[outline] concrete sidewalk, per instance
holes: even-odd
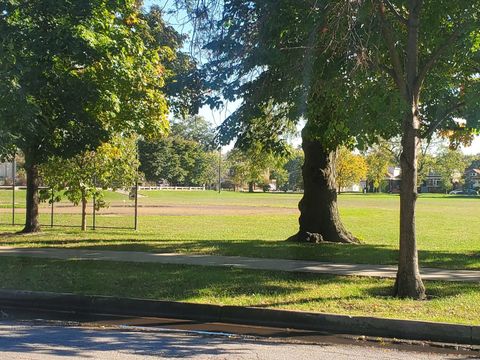
[[[397,266],[358,264],[348,264],[295,260],[258,258],[253,258],[233,256],[191,255],[172,253],[154,253],[119,251],[47,248],[22,248],[0,247],[0,256],[17,256],[56,259],[94,260],[124,262],[195,265],[206,266],[233,267],[237,268],[312,273],[348,276],[358,276],[388,278],[395,278]],[[471,282],[480,282],[480,271],[462,270],[451,270],[431,268],[421,268],[422,279],[428,280]]]

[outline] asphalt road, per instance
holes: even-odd
[[[329,344],[309,345],[238,336],[203,335],[166,331],[136,331],[123,329],[97,328],[11,322],[1,322],[0,327],[0,359],[17,360],[97,359],[108,360],[167,359],[244,359],[287,360],[326,359],[330,360],[373,359],[406,359],[410,360],[425,359],[469,359],[480,358],[473,355],[439,354],[398,350],[381,347],[371,347],[346,344]]]

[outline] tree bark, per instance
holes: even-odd
[[[33,163],[28,160],[28,155],[26,155],[26,162],[25,166],[26,168],[27,182],[26,205],[26,215],[25,226],[21,233],[33,233],[38,232],[41,230],[39,222],[39,204],[40,200],[39,195],[39,183],[40,181],[39,176],[38,165]]]
[[[418,52],[419,46],[418,42],[421,4],[420,0],[409,0],[408,33],[406,55],[406,86],[404,90],[406,103],[406,114],[403,122],[402,151],[400,162],[402,175],[400,194],[400,231],[399,262],[394,291],[397,297],[406,298],[422,299],[426,297],[424,285],[421,278],[419,270],[415,223],[415,214],[417,194],[418,162],[418,151],[420,144],[419,134],[420,124],[419,102],[420,86],[418,79]]]
[[[347,231],[341,221],[337,204],[337,193],[335,177],[336,173],[335,164],[337,153],[336,151],[328,151],[324,149],[320,141],[311,139],[305,135],[305,128],[302,132],[302,145],[305,157],[302,172],[304,183],[304,194],[299,204],[299,209],[301,213],[299,220],[299,232],[288,239],[289,241],[306,242],[321,242],[323,241],[345,243],[359,243],[359,240]]]
[[[425,299],[425,288],[419,272],[418,254],[416,238],[415,216],[417,193],[417,164],[419,140],[417,133],[419,123],[418,110],[411,114],[407,115],[404,124],[404,132],[402,140],[402,145],[403,149],[400,161],[402,176],[400,194],[400,236],[399,259],[398,271],[395,286],[395,295],[402,298],[406,298]]]
[[[395,292],[396,296],[404,298],[406,297],[420,299],[425,299],[425,289],[419,273],[418,254],[416,239],[415,222],[415,213],[417,194],[417,160],[419,139],[416,135],[417,131],[416,125],[418,122],[417,115],[407,115],[404,125],[404,132],[402,141],[403,149],[401,160],[402,179],[400,192],[400,238],[399,261],[398,271],[395,286]]]
[[[248,185],[248,191],[249,193],[253,193],[254,191],[254,182],[249,182]]]

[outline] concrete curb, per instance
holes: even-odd
[[[47,310],[68,311],[87,313],[158,317],[167,317],[193,320],[288,328],[304,330],[322,331],[343,334],[349,334],[415,340],[419,340],[476,345],[480,345],[480,326],[473,326],[431,322],[377,318],[371,317],[337,315],[331,314],[232,306],[224,306],[138,299],[109,297],[105,296],[87,296],[70,294],[6,290],[0,290],[0,306],[7,306],[19,308],[34,308]]]

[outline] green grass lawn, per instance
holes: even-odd
[[[0,279],[1,287],[25,290],[62,292],[156,299],[200,303],[264,307],[344,314],[423,320],[480,325],[480,284],[470,283],[455,283],[427,282],[429,301],[400,300],[390,296],[393,284],[393,280],[352,277],[326,276],[238,269],[150,264],[142,264],[93,261],[71,261],[7,257],[0,262]]]
[[[93,247],[101,249],[233,255],[380,264],[395,264],[397,260],[398,226],[398,205],[399,199],[397,195],[362,195],[346,194],[339,197],[341,215],[349,230],[363,240],[363,246],[327,244],[315,245],[285,243],[284,239],[296,232],[298,214],[294,211],[301,194],[252,194],[224,192],[220,195],[213,191],[197,192],[149,191],[141,200],[141,205],[165,206],[194,204],[207,206],[228,205],[233,208],[251,206],[259,209],[257,215],[225,214],[220,210],[215,215],[144,216],[140,218],[140,230],[136,232],[127,230],[101,229],[84,233],[74,228],[44,228],[44,233],[25,236],[15,235],[11,226],[0,226],[0,244],[12,246],[48,246]],[[421,265],[433,267],[471,269],[480,269],[480,199],[439,195],[420,196],[417,214],[417,228]],[[104,215],[98,216],[97,224],[101,226],[133,226],[133,216]],[[56,223],[66,225],[79,225],[80,219],[79,215],[58,215]],[[291,208],[291,214],[262,214],[262,209]],[[126,199],[124,194],[108,194],[109,200]],[[44,224],[49,224],[48,214],[44,214],[41,219]],[[2,219],[9,220],[9,213],[1,213]]]
[[[163,215],[145,215],[140,218],[140,231],[111,229],[82,232],[77,228],[67,227],[50,228],[45,226],[43,233],[28,235],[15,234],[22,227],[0,226],[0,246],[62,247],[228,255],[379,264],[397,264],[399,196],[393,195],[364,195],[342,194],[339,198],[341,215],[348,229],[364,241],[362,245],[323,244],[318,245],[289,243],[283,240],[297,231],[298,222],[297,204],[301,194],[260,194],[197,192],[145,192],[140,199],[140,206],[167,209]],[[4,257],[0,263],[0,287],[8,288],[136,297],[202,303],[242,305],[410,319],[418,319],[480,325],[480,284],[427,282],[428,301],[399,300],[389,296],[393,286],[393,280],[353,277],[345,277],[185,266],[84,261],[68,261]],[[417,225],[421,265],[441,268],[480,269],[480,199],[439,195],[419,197]],[[112,205],[105,215],[98,215],[97,225],[133,227],[133,216],[114,214],[118,209],[131,203],[125,195],[110,192],[106,198]],[[58,225],[79,226],[79,214],[60,214],[55,220]],[[168,215],[169,209],[191,206],[210,210],[205,213]],[[0,222],[9,222],[9,212],[0,212]],[[49,224],[48,212],[40,216],[43,224]],[[16,217],[21,223],[23,214],[20,208]],[[241,213],[246,209],[254,209],[253,213]],[[0,192],[0,200],[9,198]]]
[[[301,194],[286,193],[245,193],[226,191],[219,194],[215,191],[140,191],[138,195],[141,195],[140,204],[161,204],[166,205],[179,204],[186,205],[190,204],[197,205],[218,205],[245,206],[253,206],[257,207],[262,206],[270,207],[297,208]]]

